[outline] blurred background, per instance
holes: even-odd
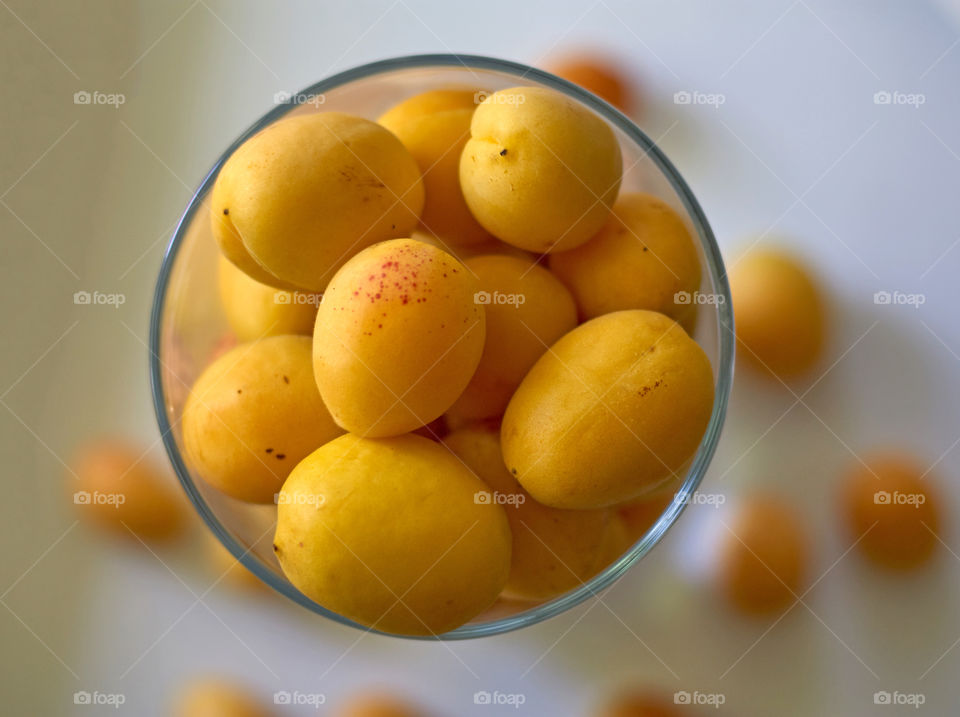
[[[314,696],[322,711],[359,692],[377,688],[401,695],[437,715],[587,715],[624,686],[692,703],[689,714],[955,714],[960,707],[960,543],[952,526],[960,512],[960,396],[957,276],[960,271],[960,122],[960,6],[954,3],[793,0],[733,3],[599,0],[469,5],[411,0],[359,0],[348,5],[207,0],[65,3],[0,0],[0,73],[3,162],[0,166],[0,229],[3,237],[0,390],[4,492],[0,513],[4,558],[0,563],[0,690],[4,714],[170,714],[172,696],[191,678],[210,673],[239,682],[269,703],[278,692]],[[71,457],[77,446],[98,435],[122,433],[140,441],[159,465],[166,465],[149,397],[146,344],[150,303],[164,249],[193,190],[228,143],[274,104],[274,96],[371,60],[426,51],[485,54],[547,67],[565,53],[598,53],[625,75],[637,101],[631,113],[685,176],[704,209],[730,265],[751,245],[786,246],[814,271],[825,291],[830,329],[823,365],[795,386],[739,372],[721,445],[702,490],[713,499],[689,507],[659,546],[601,598],[525,631],[471,642],[427,644],[365,634],[329,622],[257,587],[238,589],[209,563],[200,519],[191,516],[189,537],[160,547],[135,539],[113,540],[88,527],[73,501]],[[838,478],[870,450],[892,447],[915,454],[938,497],[941,518],[934,555],[919,569],[901,575],[875,570],[860,557],[841,525]],[[714,556],[738,501],[757,490],[774,491],[802,514],[812,551],[802,599],[782,614],[750,618],[726,605],[713,585]],[[75,304],[76,291],[114,296],[105,304]],[[281,714],[316,714],[315,703],[276,707]],[[481,691],[513,697],[509,704],[477,704]],[[76,704],[78,693],[100,696],[102,704]],[[882,291],[915,299],[884,303]]]

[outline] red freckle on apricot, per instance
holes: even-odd
[[[379,293],[380,292],[376,293],[374,298],[379,299],[381,298],[381,294]]]

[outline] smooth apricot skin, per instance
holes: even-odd
[[[243,501],[271,504],[288,474],[299,461],[315,449],[343,432],[333,421],[317,390],[312,370],[310,337],[288,335],[271,337],[238,346],[225,353],[204,370],[191,389],[183,411],[182,424],[185,453],[192,468],[206,481],[226,494]]]
[[[472,90],[433,90],[410,98],[394,106],[379,118],[378,122],[396,135],[415,159],[422,173],[425,193],[425,201],[419,224],[426,231],[455,246],[468,246],[488,242],[493,238],[475,219],[468,208],[460,186],[459,171],[460,155],[470,135],[470,127],[478,93]]]
[[[285,482],[278,501],[278,520],[273,549],[285,574],[300,591],[323,606],[365,626],[392,633],[408,635],[440,634],[460,626],[493,604],[505,584],[510,568],[511,537],[507,518],[501,506],[477,499],[487,486],[443,446],[412,433],[388,438],[363,438],[348,433],[324,445],[301,462]]]
[[[827,324],[826,305],[821,289],[811,271],[795,257],[780,249],[755,248],[734,263],[729,271],[737,339],[737,356],[746,366],[763,374],[789,379],[808,373],[819,362],[823,352]]]
[[[549,268],[573,293],[582,317],[588,319],[614,311],[630,309],[645,309],[660,312],[684,324],[697,308],[692,299],[700,284],[701,272],[698,254],[693,238],[679,215],[668,205],[657,197],[639,192],[619,196],[610,216],[597,234],[584,244],[572,250],[550,255]]]
[[[417,224],[424,200],[423,184],[417,162],[394,135],[376,122],[336,112],[321,112],[281,119],[244,142],[222,166],[213,189],[211,203],[213,233],[226,257],[260,282],[275,285],[268,277],[276,277],[283,285],[321,293],[332,276],[352,254],[379,241],[407,235]],[[268,275],[250,270],[250,259]]]
[[[457,259],[436,247],[410,239],[398,239],[375,245],[354,256],[331,281],[318,312],[314,335],[313,363],[316,382],[325,403],[339,426],[366,437],[397,435],[417,429],[442,415],[465,389],[482,355],[485,333],[484,307],[475,300],[476,280]]]
[[[810,543],[806,527],[796,509],[779,499],[767,496],[754,496],[744,502],[723,538],[717,570],[718,587],[722,595],[733,609],[747,615],[761,616],[781,612],[791,606],[803,592],[809,575]]]
[[[505,462],[520,484],[542,503],[559,508],[578,509],[607,507],[636,498],[671,479],[698,447],[708,423],[713,407],[713,372],[704,351],[672,319],[654,312],[635,310],[605,314],[583,324],[561,338],[532,367],[512,397],[502,420],[501,437]]]
[[[218,285],[221,301],[228,323],[237,339],[242,342],[278,335],[291,334],[311,335],[313,328],[320,297],[316,294],[286,291],[258,282],[221,255],[218,266]]]
[[[512,543],[510,574],[503,591],[505,598],[540,601],[554,597],[581,585],[607,564],[622,543],[618,525],[612,525],[612,513],[607,510],[559,510],[539,504],[522,488],[504,466],[498,434],[481,427],[470,427],[453,432],[444,439],[444,444],[478,476],[488,485],[492,502],[499,502],[503,507],[510,524]]]
[[[181,536],[186,525],[186,513],[183,499],[169,472],[161,471],[146,453],[146,448],[122,437],[105,437],[88,442],[80,447],[71,461],[71,470],[75,478],[68,478],[67,487],[79,516],[95,527],[131,540],[167,541]]]
[[[856,549],[864,559],[876,566],[889,571],[907,571],[916,569],[929,562],[937,550],[942,523],[940,500],[929,475],[925,476],[924,466],[914,457],[905,453],[879,452],[865,457],[866,467],[859,462],[850,469],[844,479],[840,497],[841,515],[848,537],[856,542]]]
[[[467,259],[464,263],[468,271],[476,277],[486,319],[486,337],[482,355],[476,370],[465,390],[449,410],[450,415],[469,420],[501,416],[514,392],[527,372],[550,345],[577,325],[577,309],[569,290],[546,269],[520,258],[501,255],[487,255]]]
[[[561,252],[583,244],[602,227],[618,194],[622,172],[622,154],[617,139],[605,121],[584,106],[554,90],[535,87],[517,87],[492,93],[475,110],[471,125],[471,137],[464,147],[460,162],[460,182],[468,207],[481,225],[498,238],[517,247],[539,253]]]

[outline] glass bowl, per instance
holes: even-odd
[[[661,198],[678,211],[697,240],[702,272],[701,294],[716,298],[700,306],[695,337],[711,360],[715,378],[715,398],[709,425],[673,500],[641,539],[609,566],[581,586],[542,604],[499,603],[471,622],[445,634],[420,639],[460,639],[493,635],[529,626],[566,611],[611,585],[653,548],[678,517],[707,470],[718,441],[731,388],[734,348],[730,294],[718,246],[699,204],[678,172],[652,141],[626,116],[594,95],[549,73],[513,62],[477,56],[425,55],[384,60],[348,70],[312,85],[296,95],[278,94],[275,107],[258,120],[221,155],[190,201],[169,244],[160,271],[152,308],[150,338],[150,371],[153,400],[160,431],[176,473],[194,506],[223,545],[259,578],[279,592],[312,611],[337,622],[369,630],[311,601],[287,580],[273,554],[272,543],[276,506],[250,505],[225,496],[192,473],[184,458],[180,420],[188,390],[229,332],[217,295],[216,266],[218,251],[210,230],[208,199],[218,171],[229,156],[249,137],[289,114],[320,111],[341,111],[374,119],[398,101],[425,90],[465,85],[492,90],[521,85],[536,85],[556,89],[593,110],[611,125],[622,147],[624,160],[623,191],[644,191]]]

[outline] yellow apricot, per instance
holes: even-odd
[[[335,272],[354,253],[381,240],[407,235],[417,223],[424,199],[423,186],[418,165],[400,141],[382,126],[368,120],[336,112],[322,112],[282,119],[245,141],[222,166],[213,190],[211,202],[213,232],[225,256],[250,274],[250,258],[265,271],[252,277],[270,285],[269,275],[307,291],[322,291]]]
[[[723,539],[718,568],[719,589],[732,607],[745,614],[760,615],[782,611],[792,604],[801,593],[808,574],[809,548],[806,528],[796,510],[781,500],[767,496],[755,496],[746,500]]]
[[[460,163],[460,182],[468,207],[481,225],[498,238],[520,248],[540,253],[569,250],[585,242],[602,227],[619,192],[622,170],[621,149],[611,128],[588,108],[556,91],[537,87],[515,87],[490,94],[475,110],[471,125],[471,137],[464,148]]]
[[[484,343],[485,321],[483,306],[475,302],[476,282],[461,262],[438,248],[412,239],[397,239],[375,245],[354,256],[332,279],[319,309],[314,335],[314,374],[324,401],[337,423],[346,429],[368,437],[394,435],[411,431],[438,418],[462,393],[479,362]]]
[[[653,311],[633,310],[604,314],[581,325],[561,338],[533,365],[512,397],[502,421],[501,437],[505,463],[524,488],[542,503],[559,508],[579,509],[604,507],[634,499],[671,478],[697,449],[708,424],[713,405],[713,372],[704,351],[674,321]]]
[[[663,201],[651,195],[632,193],[619,196],[610,216],[599,232],[586,243],[572,250],[553,254],[549,258],[549,268],[573,293],[583,318],[590,319],[605,313],[628,309],[646,309],[660,312],[680,322],[697,308],[692,299],[700,284],[701,269],[695,244],[681,217]]]
[[[126,439],[115,437],[105,437],[85,444],[79,448],[71,463],[71,470],[76,480],[68,480],[68,487],[79,515],[94,525],[125,538],[161,541],[174,538],[182,534],[186,521],[182,495],[168,477],[162,473],[147,455],[145,449]]]
[[[744,364],[763,373],[771,373],[781,378],[789,378],[808,372],[820,359],[825,341],[826,323],[826,310],[822,293],[810,271],[796,258],[782,250],[755,248],[732,265],[729,272],[738,345],[737,354]]]
[[[300,591],[323,606],[361,624],[391,633],[422,635],[443,633],[458,627],[493,604],[506,581],[510,562],[510,530],[503,507],[477,499],[487,487],[442,445],[413,434],[373,439],[346,434],[322,446],[300,463],[285,481],[278,502],[278,524],[273,547],[284,573]]]
[[[891,570],[910,570],[928,562],[938,547],[941,524],[939,501],[931,479],[917,459],[909,455],[890,452],[879,452],[865,457],[866,466],[858,462],[845,477],[840,502],[843,520],[851,541],[855,541],[860,554],[877,566]]]
[[[242,342],[278,335],[291,334],[311,335],[313,328],[320,295],[281,290],[257,281],[238,268],[225,257],[221,255],[218,267],[219,291],[222,304],[227,320],[235,335]]]
[[[483,306],[486,317],[486,338],[481,359],[473,376],[463,393],[451,407],[449,413],[457,418],[478,419],[502,415],[513,393],[531,366],[556,340],[576,326],[577,320],[576,307],[568,290],[546,269],[523,259],[502,255],[487,255],[467,259],[464,266],[477,278],[479,289],[477,296]]]
[[[510,574],[503,592],[504,597],[528,600],[546,600],[581,585],[609,562],[618,543],[616,526],[611,526],[612,513],[607,510],[560,510],[539,504],[513,478],[504,466],[498,434],[484,428],[472,427],[453,432],[444,439],[445,445],[488,485],[489,491],[487,501],[504,506],[512,536],[512,552]]]
[[[207,367],[192,387],[183,411],[182,423],[185,452],[190,463],[204,480],[233,498],[258,503],[271,503],[291,469],[313,450],[343,432],[333,421],[317,390],[311,366],[311,338],[303,336],[275,336],[240,345],[225,353]]]
[[[379,123],[395,134],[403,143],[416,161],[422,173],[426,200],[419,221],[426,231],[455,246],[466,246],[490,241],[492,237],[474,218],[467,206],[460,187],[459,171],[460,155],[470,135],[470,125],[476,103],[474,90],[433,90],[412,97],[393,107],[378,119]]]

